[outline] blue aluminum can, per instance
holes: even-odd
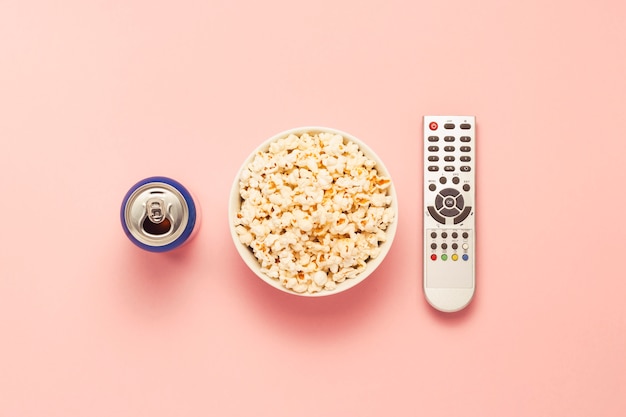
[[[153,252],[166,252],[178,248],[187,242],[194,236],[199,224],[199,212],[190,192],[182,184],[170,178],[157,176],[144,179],[138,182],[128,191],[123,200],[120,213],[121,222],[124,232],[133,243],[142,249]]]

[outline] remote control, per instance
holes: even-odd
[[[475,284],[475,116],[424,116],[424,220],[423,224],[424,240],[424,268],[423,285],[426,298],[433,307],[444,312],[456,312],[467,306],[473,297]]]

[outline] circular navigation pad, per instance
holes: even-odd
[[[454,217],[458,215],[462,210],[464,205],[464,201],[458,190],[451,188],[447,188],[440,191],[436,197],[435,202],[435,207],[437,211],[441,214],[446,217]]]
[[[429,206],[428,210],[432,217],[440,223],[445,224],[446,222],[446,218],[452,218],[454,223],[457,224],[463,221],[471,213],[471,207],[465,206],[465,202],[460,192],[453,188],[445,188],[438,193],[435,198],[435,206]]]

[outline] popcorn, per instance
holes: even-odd
[[[377,173],[374,161],[364,155],[357,144],[346,140],[341,134],[317,133],[291,134],[270,144],[267,152],[258,152],[241,174],[239,183],[242,202],[235,219],[235,229],[240,241],[251,248],[265,275],[280,282],[284,287],[298,293],[312,293],[335,290],[340,282],[357,277],[365,268],[368,261],[377,257],[380,252],[380,244],[387,240],[386,230],[395,218],[389,193],[390,179]]]

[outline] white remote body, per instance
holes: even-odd
[[[456,312],[467,306],[473,297],[475,289],[475,150],[476,143],[475,131],[475,116],[424,116],[424,220],[423,224],[424,240],[424,266],[423,285],[426,298],[433,307],[444,312]]]

